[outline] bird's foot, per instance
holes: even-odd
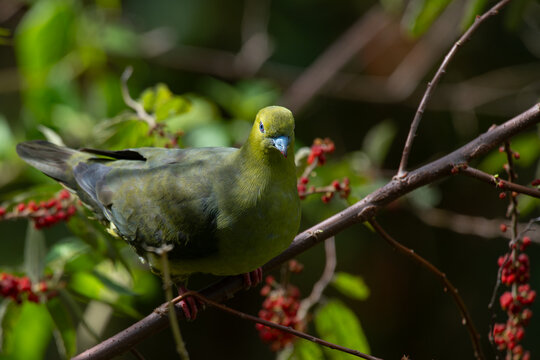
[[[191,321],[195,320],[199,311],[199,306],[203,306],[196,298],[192,296],[187,296],[189,297],[184,298],[178,302],[185,316],[186,320]],[[189,291],[182,285],[177,285],[178,292],[180,296],[184,294]]]
[[[243,274],[244,284],[244,288],[248,289],[257,285],[262,282],[263,278],[263,272],[261,267],[260,267],[255,270],[248,273]]]

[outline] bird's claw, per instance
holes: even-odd
[[[263,278],[263,272],[261,266],[253,271],[243,274],[244,283],[244,287],[247,289],[257,286],[258,284],[262,282]]]

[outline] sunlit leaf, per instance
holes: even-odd
[[[461,28],[463,32],[474,22],[475,18],[483,13],[485,9],[488,2],[487,0],[469,0],[466,5],[464,15],[461,24]]]
[[[45,239],[42,231],[36,229],[30,220],[28,223],[25,242],[24,263],[25,272],[29,277],[31,281],[35,283],[42,279],[44,270],[46,252]]]
[[[363,150],[375,165],[380,166],[382,165],[388,153],[396,135],[397,129],[394,123],[389,120],[385,120],[372,127],[367,133],[364,138],[363,146]]]
[[[111,305],[117,310],[134,317],[139,317],[140,315],[131,305],[129,299],[134,293],[110,277],[96,271],[92,272],[86,271],[73,274],[68,285],[68,288],[89,299],[93,299],[107,303]]]
[[[355,314],[351,310],[338,300],[333,300],[322,306],[316,313],[314,320],[317,331],[321,338],[327,341],[365,353],[369,354],[370,350],[367,340],[361,327],[360,323]],[[324,348],[324,351],[330,359],[334,360],[349,359],[358,359],[355,356],[335,350]]]
[[[81,271],[86,270],[90,270],[94,268],[96,263],[99,262],[100,258],[95,252],[91,252],[91,248],[89,245],[78,238],[74,237],[68,237],[70,238],[65,238],[55,243],[48,252],[45,261],[47,266],[56,271],[64,271],[64,269],[69,272]]]
[[[531,0],[514,0],[509,3],[508,8],[506,11],[505,20],[505,25],[510,29],[515,29],[519,24],[523,22],[523,18],[528,6],[531,2]]]
[[[3,329],[3,345],[2,350],[3,354],[9,355],[9,358],[15,360],[36,360],[43,359],[49,342],[52,335],[52,322],[49,314],[44,304],[38,304],[26,301],[19,306],[12,302],[9,306],[8,312],[4,317],[2,325]]]
[[[52,129],[42,125],[38,125],[38,130],[45,136],[48,141],[54,144],[61,146],[65,146],[65,145],[61,137],[53,130]]]
[[[369,288],[368,288],[363,279],[359,276],[348,273],[342,272],[337,272],[334,277],[332,281],[332,285],[338,290],[345,295],[351,298],[360,300],[364,300],[368,298],[370,294]]]
[[[410,200],[413,205],[421,209],[429,209],[434,207],[440,203],[442,196],[438,188],[427,186],[423,186],[413,191],[406,195],[406,198]]]
[[[451,0],[412,0],[407,8],[405,21],[410,33],[414,36],[419,36],[429,29],[432,24],[446,7],[450,4]]]
[[[76,351],[76,329],[70,314],[69,313],[66,308],[58,298],[52,298],[47,301],[46,306],[53,321],[56,341],[58,350],[62,357],[68,359],[75,355]]]
[[[519,167],[525,167],[530,166],[537,160],[540,155],[540,140],[537,134],[533,133],[526,133],[513,137],[510,144],[513,151],[517,151],[520,155],[520,159],[514,161],[515,165]],[[492,174],[498,173],[503,169],[503,165],[507,162],[506,152],[501,153],[495,149],[485,157],[478,166],[478,168],[485,172]]]
[[[288,359],[291,360],[324,360],[325,358],[321,346],[309,341],[302,339],[298,339],[294,344],[294,349],[291,355]]]

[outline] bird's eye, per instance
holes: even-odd
[[[263,133],[265,132],[264,126],[262,122],[263,121],[260,121],[259,128],[260,132]]]

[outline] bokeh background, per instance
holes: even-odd
[[[324,205],[318,196],[304,200],[302,230],[338,211],[387,182],[396,171],[408,129],[426,85],[450,47],[477,14],[493,5],[493,1],[424,0],[338,1],[318,0],[172,1],[66,0],[0,1],[0,201],[6,206],[37,184],[55,185],[17,159],[14,148],[18,141],[45,137],[40,125],[52,130],[72,147],[131,145],[130,132],[119,140],[99,138],[95,129],[129,111],[120,94],[120,76],[128,65],[134,69],[127,86],[135,99],[146,89],[162,83],[192,106],[175,119],[175,128],[183,130],[182,146],[234,146],[242,143],[258,109],[273,104],[288,106],[295,114],[298,146],[309,146],[316,137],[329,137],[336,143],[336,151],[316,174],[319,185],[349,175],[353,191],[349,200],[335,199]],[[462,47],[433,95],[415,141],[409,164],[412,168],[436,159],[538,102],[540,91],[540,7],[539,1],[514,0],[501,14],[485,22],[471,40]],[[387,359],[398,359],[405,354],[414,359],[473,358],[470,341],[454,303],[431,274],[392,249],[367,228],[359,224],[337,235],[338,270],[361,275],[370,290],[369,298],[362,302],[345,298],[329,287],[326,297],[338,297],[356,312],[374,355]],[[468,178],[454,177],[419,190],[394,203],[378,215],[379,221],[394,237],[440,267],[459,290],[474,319],[488,358],[495,356],[488,343],[487,336],[492,314],[486,309],[497,277],[497,258],[507,250],[507,242],[498,230],[508,203],[499,199],[496,189]],[[258,337],[253,324],[209,308],[195,322],[180,324],[191,358],[271,359],[276,356]],[[23,261],[26,221],[0,222],[0,268],[4,271],[19,269]],[[523,185],[540,176],[538,129],[531,129],[515,138],[511,145],[522,155],[516,166]],[[83,297],[77,299],[81,309],[95,315],[103,339],[132,324],[135,319],[92,302],[93,311]],[[319,245],[299,257],[306,269],[292,280],[307,295],[324,267],[324,249]],[[136,346],[147,359],[175,357],[172,335],[166,330]],[[136,295],[132,305],[143,315],[163,301],[159,280],[149,274],[143,294]],[[254,290],[240,294],[226,304],[254,315],[259,309],[263,298]],[[534,316],[523,343],[536,359],[540,354],[538,304],[533,305]],[[495,152],[473,164],[489,173],[503,173],[504,155]],[[533,289],[540,289],[540,247],[535,243],[530,249]],[[522,222],[539,215],[538,201],[519,196]],[[47,248],[71,234],[65,225],[44,230]],[[59,357],[52,339],[45,355],[52,360]],[[189,284],[194,289],[205,285],[209,280],[201,275]],[[90,344],[87,339],[78,339],[82,348]],[[505,321],[505,315],[497,310],[498,321]]]

